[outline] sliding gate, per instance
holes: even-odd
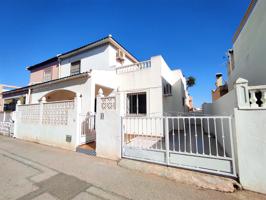
[[[127,158],[157,163],[169,166],[173,166],[230,176],[236,177],[234,154],[233,141],[231,123],[231,117],[225,116],[177,116],[173,117],[122,117],[122,156]]]

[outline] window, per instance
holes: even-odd
[[[76,61],[76,62],[71,63],[70,75],[73,75],[81,73],[80,72],[80,61]]]
[[[134,114],[138,115],[139,114],[143,114],[143,115],[147,113],[147,111],[146,106],[147,108],[146,99],[146,93],[136,93],[132,94],[128,94],[127,96],[128,106],[128,114]]]
[[[52,69],[50,68],[48,68],[44,70],[43,82],[46,82],[52,80]]]
[[[172,95],[172,87],[169,83],[165,83],[167,84],[164,84],[163,90],[163,94],[166,96],[168,96]]]

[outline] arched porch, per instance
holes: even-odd
[[[50,92],[43,96],[39,101],[44,97],[45,97],[46,101],[46,102],[63,101],[70,100],[74,100],[76,96],[76,93],[69,90],[57,90]]]

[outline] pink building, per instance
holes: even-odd
[[[29,85],[35,84],[38,83],[50,81],[58,78],[59,77],[58,72],[59,71],[58,68],[58,57],[54,57],[45,61],[32,66],[27,67],[27,68],[30,72],[30,80]]]

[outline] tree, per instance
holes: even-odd
[[[196,83],[196,80],[193,76],[189,76],[186,80],[187,86],[187,90],[189,87],[193,87]]]

